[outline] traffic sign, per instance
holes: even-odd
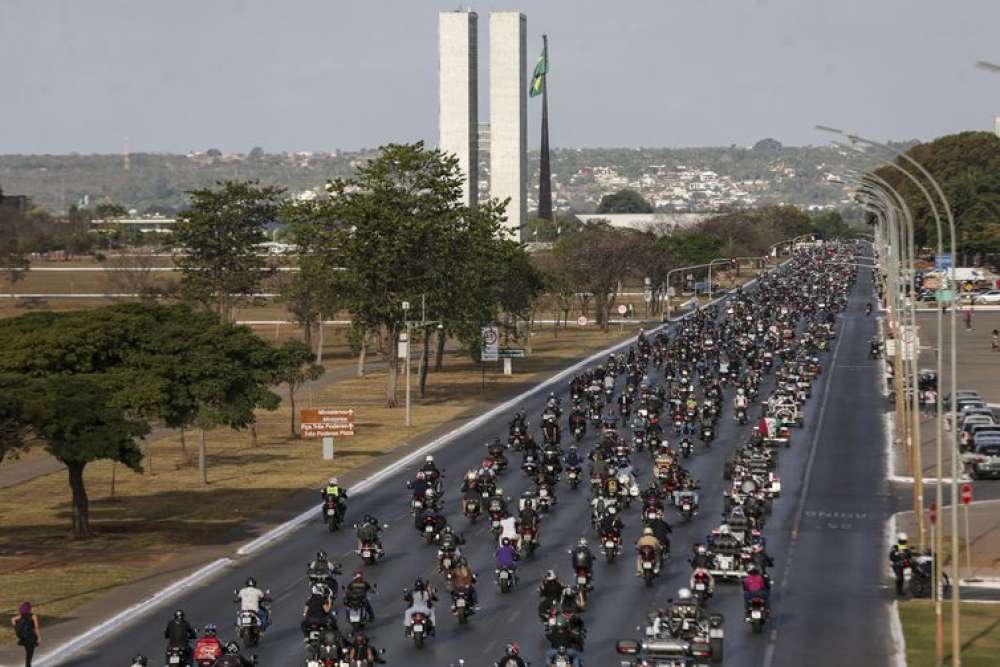
[[[936,503],[931,503],[928,512],[929,520],[932,525],[936,525],[937,514],[937,510]]]
[[[483,326],[481,333],[482,341],[481,358],[482,362],[498,360],[498,351],[499,331],[497,326]]]
[[[525,358],[525,350],[522,348],[503,348],[498,351],[499,358]]]
[[[934,261],[934,268],[938,271],[948,269],[952,267],[952,256],[949,252],[945,254],[936,255]]]
[[[935,294],[937,301],[942,302],[950,302],[954,300],[954,294],[952,290],[940,289]]]
[[[588,320],[586,316],[581,316],[577,318],[577,324],[580,326],[585,326],[588,324]]]
[[[624,304],[622,304],[618,306],[617,310],[620,315],[625,315],[627,312],[627,306]]]
[[[352,409],[309,408],[300,410],[300,431],[303,438],[339,437],[349,437],[355,434],[354,416],[356,412]]]
[[[973,494],[972,488],[972,484],[968,483],[964,483],[961,487],[961,501],[964,505],[968,505],[972,502]]]

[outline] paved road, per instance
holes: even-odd
[[[838,321],[841,333],[806,410],[806,427],[794,433],[792,448],[782,451],[779,470],[785,490],[765,531],[775,559],[774,622],[764,636],[753,636],[742,620],[742,598],[734,585],[723,585],[709,607],[726,615],[726,665],[879,665],[888,663],[888,592],[883,589],[883,521],[890,499],[884,484],[880,417],[874,365],[868,360],[866,343],[876,325],[861,311],[871,289],[868,273],[863,271],[848,314]],[[591,537],[585,491],[560,487],[557,509],[542,524],[542,548],[520,570],[520,589],[501,597],[492,581],[492,543],[483,522],[466,530],[468,560],[479,573],[482,611],[461,629],[445,608],[439,609],[439,633],[418,653],[403,636],[401,591],[417,576],[434,576],[436,551],[418,541],[407,511],[409,469],[392,476],[350,503],[353,518],[371,512],[392,525],[383,537],[389,558],[366,573],[381,593],[373,599],[377,620],[371,629],[377,646],[386,648],[389,665],[448,666],[463,658],[468,665],[491,665],[507,641],[517,640],[532,663],[540,666],[546,645],[536,615],[536,587],[545,568],[556,567],[563,576],[570,574],[567,546],[583,535]],[[231,568],[204,587],[193,591],[67,664],[79,667],[123,665],[139,650],[160,664],[163,646],[162,631],[173,607],[184,608],[194,623],[230,627],[235,612],[230,592],[251,574],[272,591],[274,623],[258,650],[262,666],[304,664],[298,624],[307,590],[304,567],[320,547],[345,564],[345,572],[358,567],[351,533],[329,534],[318,523],[289,535],[279,544]],[[687,466],[702,483],[703,512],[687,526],[674,526],[674,557],[656,586],[649,590],[635,577],[630,558],[595,566],[595,593],[585,619],[589,630],[585,661],[590,665],[617,664],[613,640],[635,635],[648,609],[663,605],[687,580],[691,570],[685,561],[689,548],[719,523],[722,501],[721,465],[748,429],[733,424],[728,406],[715,447],[692,458]],[[448,518],[458,528],[467,525],[458,510],[457,489],[462,472],[482,458],[484,442],[506,432],[506,422],[498,417],[436,455],[446,474]],[[506,494],[515,497],[528,485],[526,479],[514,469],[501,480]],[[627,545],[639,535],[636,508],[625,515]],[[542,395],[525,402],[529,416],[541,413]],[[650,476],[648,457],[639,457],[643,483]]]

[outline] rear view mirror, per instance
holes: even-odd
[[[616,649],[619,654],[628,655],[637,655],[640,649],[640,645],[637,641],[629,639],[621,639],[616,644]]]

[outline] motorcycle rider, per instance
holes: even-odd
[[[301,629],[304,637],[308,637],[310,627],[324,624],[329,620],[334,620],[334,625],[336,625],[335,617],[331,617],[333,610],[333,600],[326,593],[325,589],[320,585],[314,585],[311,590],[311,595],[306,601],[303,613],[303,620],[301,623]]]
[[[524,659],[520,657],[520,646],[516,643],[510,643],[506,645],[504,657],[495,663],[496,667],[527,667],[528,663]]]
[[[889,559],[892,568],[896,579],[896,585],[897,595],[902,594],[904,582],[904,572],[905,562],[911,559],[913,555],[912,550],[908,542],[908,537],[906,533],[901,532],[897,534],[897,542],[890,548]]]
[[[346,504],[345,502],[348,497],[346,490],[340,487],[338,477],[330,477],[325,488],[321,490],[321,497],[325,506],[328,498],[334,498],[342,517],[346,512]],[[322,517],[325,522],[326,516],[324,510]]]
[[[646,527],[652,530],[652,533],[660,543],[663,551],[669,553],[670,549],[670,544],[669,535],[672,531],[670,525],[663,517],[663,510],[657,509],[655,518],[646,522]]]
[[[564,586],[559,580],[555,571],[550,569],[546,574],[539,586],[540,602],[539,600],[538,611],[539,615],[543,620],[547,618],[551,607],[560,605]]]
[[[654,572],[658,574],[660,571],[662,563],[663,546],[653,533],[653,529],[647,526],[643,530],[642,536],[636,540],[635,545],[637,551],[636,558],[636,576],[640,577],[643,575],[642,564],[641,551],[643,547],[650,547],[654,550],[655,558]]]
[[[379,554],[383,554],[383,547],[379,536],[381,531],[381,527],[377,519],[372,514],[366,514],[362,522],[358,525],[357,532],[357,550],[360,555],[364,544],[368,543],[373,545]]]
[[[148,667],[148,661],[147,657],[142,654],[138,654],[132,658],[132,667]]]
[[[269,610],[265,603],[270,602],[270,599],[265,591],[259,588],[256,581],[253,577],[249,577],[245,582],[245,586],[237,591],[234,602],[240,603],[240,611],[252,611],[256,613],[260,623],[260,629],[262,632],[266,630],[270,624],[270,617]]]
[[[431,484],[436,484],[441,474],[434,461],[434,457],[431,455],[427,455],[422,466],[421,466],[420,471],[424,473],[426,477]]]
[[[439,535],[447,525],[447,521],[444,515],[437,510],[425,506],[417,515],[415,519],[415,526],[418,531],[423,531],[426,522],[431,521],[434,528],[435,534]]]
[[[435,589],[427,587],[421,578],[416,578],[412,591],[404,590],[404,599],[409,605],[404,613],[404,628],[406,636],[410,636],[411,632],[412,616],[416,613],[422,613],[426,615],[430,624],[427,634],[433,636],[436,632],[436,618],[432,603],[438,600]]]
[[[340,631],[337,625],[335,618],[331,617],[324,624],[318,641],[310,652],[314,658],[320,660],[322,665],[324,659],[328,659],[335,660],[344,654],[349,644]]]
[[[451,580],[452,588],[451,592],[453,600],[463,593],[467,595],[471,606],[478,611],[478,596],[474,585],[477,581],[477,577],[470,569],[466,560],[461,558],[452,573]]]
[[[231,641],[226,644],[224,654],[215,660],[213,667],[253,667],[255,661],[243,657],[240,653],[240,648],[237,642]]]
[[[584,569],[588,574],[588,582],[587,587],[592,589],[592,584],[589,583],[592,573],[593,561],[594,557],[592,552],[585,537],[581,537],[577,545],[571,552],[571,563],[574,571]]]
[[[348,659],[353,663],[357,661],[366,662],[370,664],[384,664],[385,661],[377,650],[363,632],[359,630],[354,633],[352,642],[347,652]]]
[[[761,573],[757,565],[750,563],[747,568],[747,574],[742,580],[742,585],[744,596],[745,606],[749,607],[750,602],[755,596],[763,599],[766,605],[769,599],[770,585],[769,581]]]
[[[581,664],[575,648],[582,643],[582,633],[575,628],[570,618],[566,614],[558,613],[555,626],[546,632],[551,648],[546,651],[545,657],[546,665],[552,665],[561,648],[566,649],[566,656],[570,659],[572,667],[579,667]]]
[[[213,624],[207,624],[204,628],[202,637],[198,638],[195,644],[193,654],[193,660],[197,662],[203,660],[214,660],[223,654],[223,646],[217,636],[217,627]]]
[[[495,562],[497,570],[507,569],[512,571],[516,570],[517,562],[521,559],[517,550],[513,545],[510,539],[503,538],[500,545],[495,554]]]
[[[690,589],[695,589],[698,577],[704,577],[706,580],[706,591],[709,597],[714,594],[715,586],[715,579],[710,570],[704,567],[695,567],[689,580]]]
[[[517,517],[509,516],[505,516],[500,522],[500,530],[499,540],[500,544],[505,539],[509,540],[512,544],[520,544],[520,536],[518,532]]]
[[[344,595],[345,605],[349,607],[356,606],[362,603],[367,614],[369,621],[374,621],[374,611],[368,596],[372,589],[372,587],[364,578],[363,572],[359,570],[354,573],[352,581],[345,586]]]
[[[620,544],[622,532],[625,530],[625,525],[618,516],[617,512],[607,511],[601,518],[598,524],[598,533],[603,537],[609,535],[615,535]]]
[[[335,577],[339,572],[339,566],[334,565],[329,562],[327,554],[324,550],[317,551],[316,558],[307,567],[307,576],[313,581],[324,584],[329,588],[332,597],[336,597],[338,589],[338,583]]]
[[[690,561],[692,568],[710,570],[713,564],[713,558],[706,544],[701,543],[697,543],[692,546],[693,556]]]
[[[683,626],[683,620],[686,619],[698,621],[704,615],[704,611],[697,601],[693,598],[690,590],[686,588],[681,588],[678,592],[678,597],[671,605],[669,617],[669,624],[672,634],[677,638],[678,632]]]
[[[519,513],[518,519],[521,530],[523,531],[530,528],[534,534],[535,547],[540,546],[539,537],[539,514],[533,506],[526,504]],[[518,545],[523,548],[524,545]]]
[[[186,619],[184,610],[176,610],[172,620],[168,623],[164,632],[164,637],[167,641],[167,645],[168,649],[174,647],[183,648],[185,657],[190,657],[191,653],[191,646],[190,642],[197,638],[196,632],[190,623]]]

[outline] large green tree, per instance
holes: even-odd
[[[263,186],[254,181],[223,181],[214,189],[199,189],[190,192],[191,206],[179,215],[169,242],[177,252],[175,260],[182,273],[180,292],[185,299],[213,308],[226,321],[231,321],[234,307],[251,296],[273,272],[270,261],[259,245],[267,241],[266,226],[275,222],[283,188]]]
[[[640,195],[637,191],[629,189],[623,189],[616,192],[603,196],[596,210],[596,214],[612,214],[633,213],[642,214],[655,212],[653,206]]]
[[[76,376],[72,377],[50,377],[30,380],[26,378],[24,384],[15,389],[23,398],[23,414],[35,437],[44,442],[46,450],[67,467],[69,485],[72,492],[72,534],[76,539],[90,536],[89,503],[84,480],[84,468],[91,462],[104,459],[119,462],[140,473],[142,456],[136,441],[150,431],[147,422],[127,418],[122,410],[112,406],[110,395],[102,384],[90,377]]]
[[[287,386],[289,397],[289,404],[291,416],[291,437],[295,439],[298,435],[296,428],[296,404],[295,400],[297,391],[308,382],[318,379],[325,371],[323,366],[312,362],[312,354],[310,348],[300,341],[294,340],[288,340],[280,349],[280,361],[277,376],[280,381]]]
[[[607,330],[610,318],[610,308],[622,283],[631,276],[636,266],[636,239],[640,238],[640,233],[634,230],[615,228],[604,222],[592,222],[578,231],[562,237],[554,247],[554,254],[578,292],[592,293],[597,323]]]

